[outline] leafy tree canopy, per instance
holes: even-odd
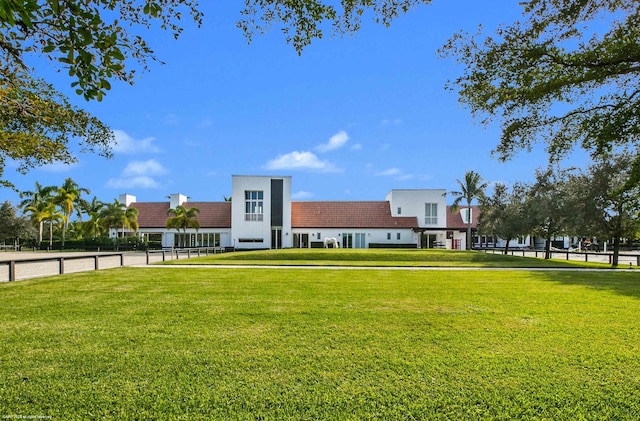
[[[432,0],[341,0],[338,7],[335,1],[319,0],[301,0],[297,1],[281,0],[245,0],[241,19],[237,22],[237,26],[242,29],[249,43],[255,34],[262,34],[269,30],[274,25],[279,27],[285,35],[287,43],[291,44],[299,54],[314,40],[324,37],[324,27],[329,24],[335,34],[345,34],[357,32],[361,26],[362,18],[369,10],[373,15],[373,20],[386,26],[390,25],[393,19],[422,4],[429,4]]]
[[[177,37],[183,29],[178,25],[184,11],[191,14],[196,23],[200,23],[202,16],[195,0],[158,0],[154,1],[138,0],[88,0],[84,1],[56,0],[8,0],[0,3],[0,43],[3,68],[10,71],[27,69],[26,58],[33,54],[43,54],[67,70],[77,93],[83,95],[86,100],[101,99],[110,88],[110,80],[116,79],[131,83],[136,69],[126,66],[133,60],[145,67],[148,59],[155,59],[153,51],[141,36],[131,33],[132,28],[149,28],[154,21]]]
[[[552,160],[560,159],[576,146],[580,146],[595,156],[605,154],[622,146],[638,145],[640,138],[640,7],[637,0],[532,0],[524,3],[524,20],[499,28],[493,36],[457,34],[440,51],[445,56],[453,56],[466,67],[461,77],[449,83],[450,88],[458,90],[461,102],[486,124],[497,120],[501,124],[502,136],[495,152],[500,159],[507,160],[522,149],[530,149],[535,142],[544,142]]]

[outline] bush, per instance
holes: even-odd
[[[413,249],[418,248],[416,244],[409,243],[403,244],[395,244],[375,243],[370,243],[368,248],[381,248],[402,249]]]

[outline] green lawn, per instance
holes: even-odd
[[[55,419],[406,419],[638,419],[640,415],[640,284],[637,273],[604,272],[460,271],[439,270],[431,271],[398,270],[166,268],[127,268],[0,284],[0,416],[49,416]]]
[[[538,268],[542,267],[563,268],[587,267],[594,268],[607,268],[611,265],[600,263],[587,263],[579,261],[549,260],[538,258],[485,253],[476,251],[460,251],[433,249],[285,249],[279,250],[239,251],[231,253],[222,253],[198,258],[171,260],[163,264],[180,264],[201,265],[205,264],[224,265],[256,265],[315,266],[383,266],[420,267],[487,267]]]

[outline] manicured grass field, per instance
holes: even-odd
[[[476,251],[461,251],[434,249],[285,249],[279,250],[239,251],[231,253],[224,253],[197,258],[166,261],[165,264],[183,264],[198,265],[207,264],[230,265],[245,265],[326,266],[380,266],[423,267],[487,267],[538,268],[542,267],[561,268],[574,268],[579,267],[606,268],[611,266],[603,263],[588,263],[577,261],[553,260],[545,260],[540,258],[493,254],[488,254]]]
[[[0,416],[49,416],[55,419],[436,419],[638,419],[640,415],[640,284],[637,273],[603,272],[461,271],[427,270],[167,268],[126,268],[1,284],[0,297]]]

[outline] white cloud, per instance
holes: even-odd
[[[105,187],[112,188],[124,189],[141,188],[159,188],[159,183],[152,178],[147,176],[135,176],[137,177],[119,178],[113,178],[108,180]]]
[[[53,163],[41,166],[39,169],[46,172],[55,173],[64,173],[70,171],[77,165],[76,163],[72,163],[68,164],[60,162],[56,162],[54,163]]]
[[[157,175],[161,175],[166,174],[167,170],[157,161],[152,159],[145,161],[133,161],[128,164],[123,171],[122,175],[126,177],[142,176]]]
[[[416,178],[414,174],[410,174],[406,173],[401,169],[396,167],[392,167],[387,169],[383,171],[378,172],[374,175],[388,177],[392,177],[396,180],[400,181],[404,181]]]
[[[404,172],[400,169],[395,167],[394,168],[390,168],[383,171],[377,173],[376,175],[381,176],[397,176],[402,174]]]
[[[306,170],[311,170],[321,172],[340,172],[341,170],[337,168],[332,164],[327,161],[321,160],[313,153],[308,151],[303,151],[301,152],[296,151],[286,154],[280,155],[266,164],[265,168],[271,170],[293,170],[297,169]]]
[[[315,196],[314,195],[314,194],[310,192],[303,191],[299,191],[291,195],[291,198],[294,199],[307,199]]]
[[[106,184],[107,188],[127,189],[140,188],[159,188],[160,185],[152,176],[164,175],[168,172],[158,161],[152,159],[145,161],[130,161],[121,173],[121,177],[109,179]]]
[[[160,151],[153,143],[154,139],[153,137],[149,137],[142,139],[135,139],[122,130],[114,130],[113,132],[115,137],[116,143],[113,148],[114,152],[131,154],[145,152],[157,153]]]
[[[342,130],[330,137],[328,143],[319,145],[315,149],[322,153],[334,150],[339,149],[344,146],[349,139],[347,132]]]
[[[352,145],[350,149],[353,150],[362,150],[363,146],[359,143]]]

